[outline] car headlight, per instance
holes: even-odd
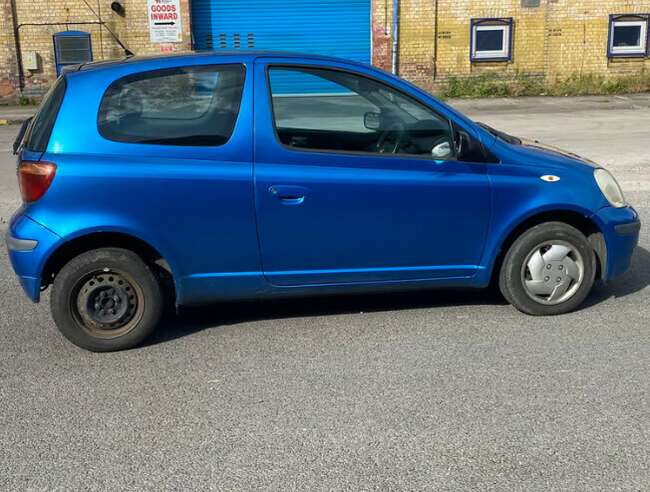
[[[605,197],[613,207],[620,208],[627,206],[623,193],[617,181],[610,172],[602,168],[599,168],[594,171],[594,177],[597,184]]]

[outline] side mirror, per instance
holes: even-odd
[[[434,159],[446,159],[452,156],[452,145],[447,140],[443,142],[438,144],[433,147],[431,154]]]
[[[455,133],[455,139],[456,153],[458,160],[470,162],[482,162],[485,160],[482,147],[480,143],[466,132],[462,130],[457,130]]]
[[[381,117],[380,113],[374,112],[366,112],[364,115],[364,125],[366,129],[372,130],[376,130],[380,129],[381,125]]]

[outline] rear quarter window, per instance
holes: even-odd
[[[98,128],[102,137],[118,142],[147,144],[191,146],[217,146],[225,144],[231,137],[239,111],[246,70],[242,65],[214,65],[173,68],[139,73],[119,79],[111,84],[104,95],[99,109]]]
[[[41,106],[29,127],[24,139],[24,148],[29,151],[38,152],[45,152],[51,135],[52,130],[65,94],[66,88],[66,82],[64,77],[59,77],[42,101]]]

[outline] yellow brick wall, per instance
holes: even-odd
[[[435,2],[428,0],[401,0],[399,16],[400,21],[398,63],[400,75],[418,84],[424,84],[431,76],[433,68],[433,60],[435,21]]]
[[[54,57],[53,37],[55,33],[67,30],[78,30],[90,33],[94,61],[124,57],[124,52],[114,40],[107,29],[95,24],[71,24],[66,26],[65,23],[96,23],[99,19],[82,0],[16,0],[16,11],[18,23],[23,25],[20,29],[21,52],[35,51],[40,59],[39,69],[35,71],[24,70],[24,94],[28,96],[38,96],[48,88],[56,76]],[[164,49],[173,51],[190,49],[190,37],[189,0],[181,0],[182,27],[183,31],[182,42],[162,46],[150,42],[148,25],[147,0],[121,0],[126,12],[124,17],[119,16],[110,9],[111,0],[87,0],[90,7],[106,23],[106,27],[115,33],[126,46],[137,55],[159,53]],[[0,59],[2,63],[0,70],[0,97],[8,95],[2,93],[2,79],[17,78],[13,34],[10,15],[4,15],[0,21],[7,25],[2,25],[0,43]],[[0,0],[6,4],[5,9],[10,13],[9,0]],[[30,25],[30,24],[54,23],[52,25]],[[10,42],[11,49],[4,49]]]
[[[599,1],[595,0],[541,0],[538,7],[522,7],[522,0],[401,0],[399,36],[399,74],[428,89],[434,89],[451,76],[466,77],[489,73],[507,76],[518,74],[545,77],[550,79],[563,78],[577,74],[593,74],[612,77],[640,73],[650,66],[650,59],[607,59],[607,43],[610,14],[637,13],[650,13],[650,1],[622,0]],[[513,57],[510,62],[470,62],[470,23],[473,18],[503,18],[512,17],[514,21]],[[378,21],[384,22],[385,3],[390,18],[392,0],[373,0],[373,31]],[[385,66],[390,66],[390,58],[381,60]]]
[[[549,77],[563,77],[576,73],[590,73],[613,76],[639,73],[646,69],[650,62],[647,58],[617,59],[607,59],[607,46],[610,14],[643,13],[650,13],[650,1],[630,1],[600,2],[593,0],[585,0],[578,2],[563,0],[548,5],[548,29],[553,29],[557,35],[546,37],[546,72]]]
[[[649,59],[607,59],[607,39],[610,14],[650,13],[650,0],[541,0],[539,7],[523,8],[521,0],[400,0],[398,67],[400,75],[428,89],[434,89],[451,76],[466,77],[489,73],[507,76],[517,74],[545,77],[551,80],[577,74],[595,74],[613,77],[644,72],[650,63]],[[122,18],[110,10],[111,0],[87,0],[89,4],[130,49],[139,55],[191,48],[189,0],[181,0],[183,35],[181,44],[163,46],[150,43],[149,36],[146,0],[122,0],[127,14]],[[471,18],[513,17],[514,21],[513,59],[508,62],[489,62],[471,63],[469,58]],[[41,61],[39,71],[25,71],[25,95],[39,95],[50,85],[55,76],[52,34],[66,29],[65,24],[48,26],[24,26],[20,29],[21,51],[37,51]],[[82,0],[16,0],[18,22],[22,24],[78,22],[97,22],[97,18]],[[15,94],[17,73],[10,0],[0,0],[0,98]],[[372,0],[372,25],[373,63],[386,70],[391,69],[392,13],[394,0]],[[94,60],[122,57],[123,53],[107,31],[96,25],[69,25],[67,29],[82,30],[91,33]]]

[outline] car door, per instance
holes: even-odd
[[[255,152],[254,173],[256,214],[264,275],[275,286],[287,286],[461,278],[472,276],[479,267],[490,215],[490,189],[485,164],[459,161],[454,155],[453,130],[449,120],[398,89],[341,64],[323,67],[280,60],[257,60],[255,71]]]

